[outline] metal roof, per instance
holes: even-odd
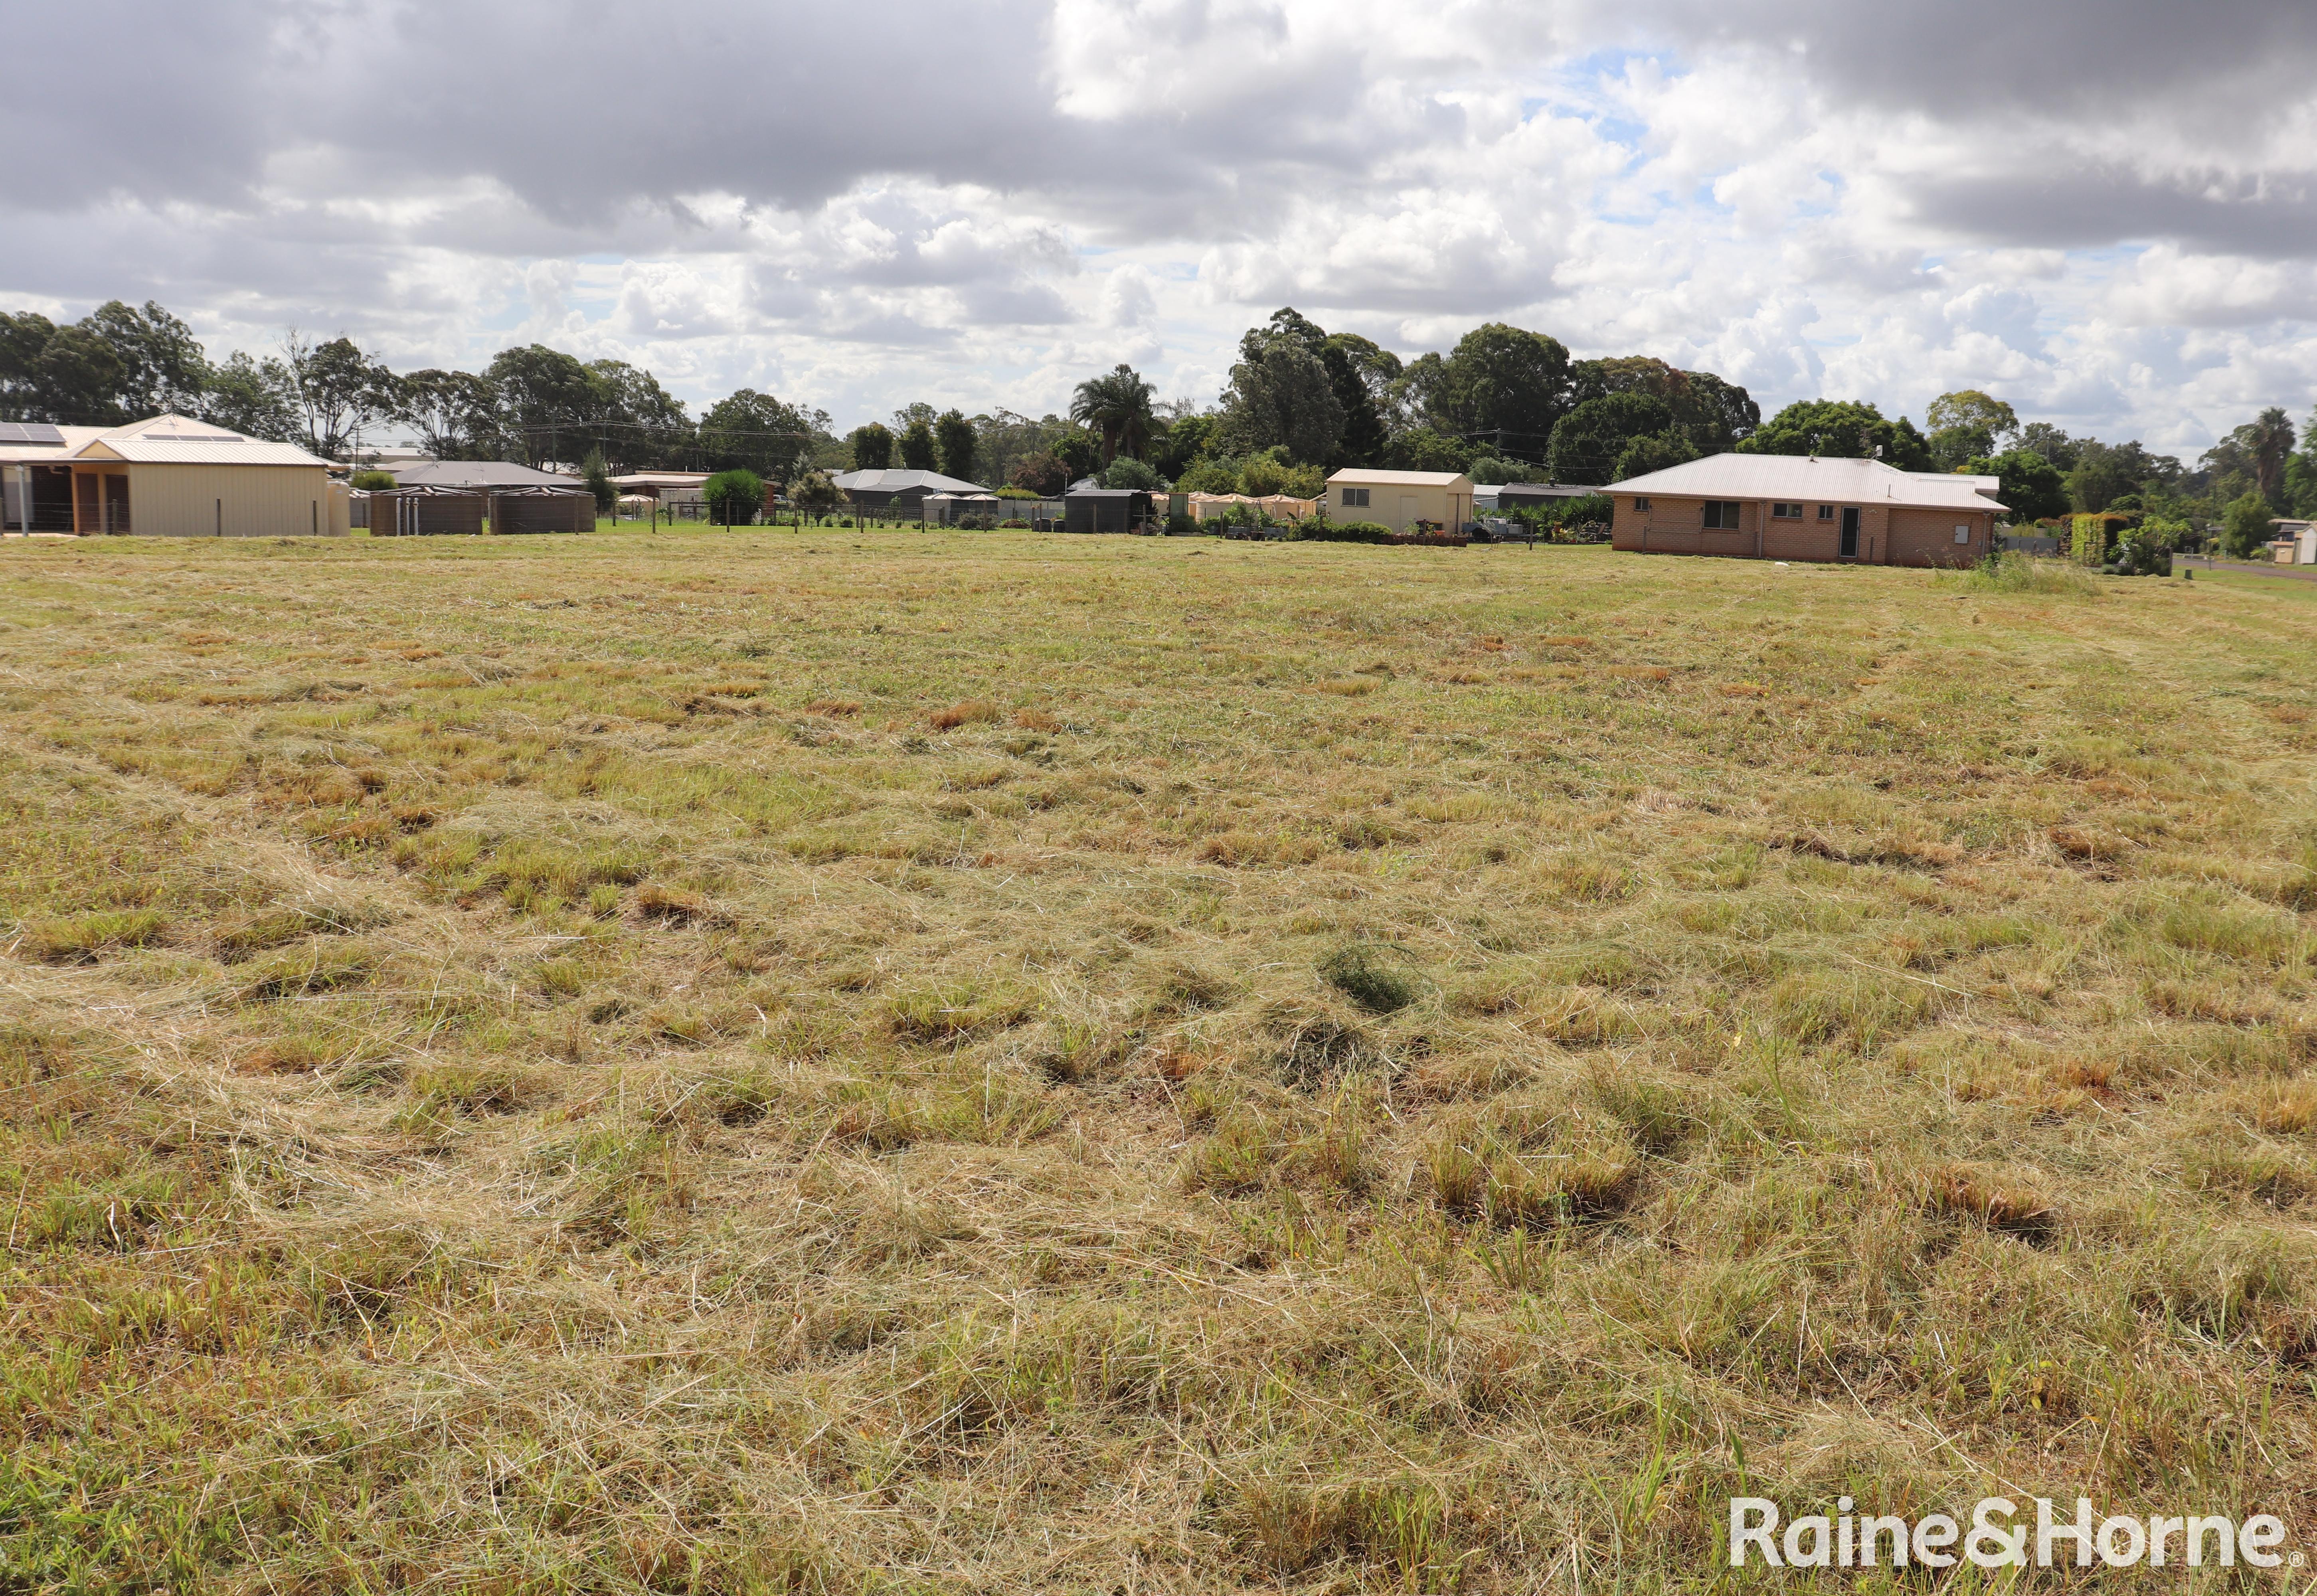
[[[167,438],[119,437],[109,434],[85,446],[73,457],[81,459],[115,459],[130,463],[161,464],[172,463],[247,466],[328,468],[329,463],[292,444],[267,442],[234,436],[228,441]]]
[[[329,468],[330,464],[292,443],[264,441],[250,438],[217,424],[170,413],[112,429],[78,451],[81,459],[102,459],[108,455],[132,463],[174,463]]]
[[[1547,483],[1506,483],[1496,491],[1536,497],[1553,497],[1570,498],[1589,496],[1607,491],[1603,487]]]
[[[1609,491],[1637,495],[1861,504],[1879,502],[1907,506],[1979,511],[2007,508],[1995,499],[2000,480],[1991,477],[1905,472],[1878,460],[1731,452],[1689,462],[1614,484]]]
[[[174,415],[165,415],[112,428],[66,425],[44,429],[60,434],[64,448],[0,441],[0,463],[10,464],[70,460],[158,464],[182,463],[327,468],[329,464],[294,444],[257,441],[215,424]]]
[[[389,468],[402,486],[423,486],[478,488],[551,487],[568,489],[582,486],[577,478],[550,474],[505,461],[434,461]]]
[[[1427,472],[1383,470],[1347,468],[1331,474],[1327,480],[1331,483],[1394,486],[1422,486],[1452,487],[1461,484],[1468,488],[1472,486],[1468,477],[1462,472]]]
[[[919,489],[929,492],[977,493],[986,491],[979,485],[930,471],[908,469],[853,471],[836,476],[832,481],[844,492],[899,492]]]
[[[63,425],[52,429],[62,436],[63,446],[0,441],[0,465],[58,463],[69,458],[86,444],[103,435],[105,428]]]

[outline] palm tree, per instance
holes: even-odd
[[[1109,374],[1088,379],[1077,387],[1069,414],[1071,420],[1095,428],[1101,434],[1105,466],[1123,450],[1138,459],[1154,434],[1165,429],[1154,411],[1155,386],[1141,378],[1128,364],[1121,363]]]
[[[2265,409],[2255,422],[2241,431],[2252,460],[2257,484],[2264,498],[2273,505],[2279,503],[2285,466],[2295,441],[2295,431],[2285,409],[2274,406]]]

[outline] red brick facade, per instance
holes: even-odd
[[[1614,502],[1613,546],[1620,551],[1717,555],[1796,561],[1959,567],[1985,558],[1991,545],[1994,510],[1922,509],[1867,501],[1845,504],[1802,504],[1800,520],[1775,516],[1771,501],[1741,500],[1736,530],[1707,529],[1704,525],[1705,499],[1652,496],[1642,509],[1633,495],[1620,492]],[[1842,553],[1844,512],[1856,511],[1856,554]],[[1956,541],[1957,529],[1964,531],[1965,541]]]

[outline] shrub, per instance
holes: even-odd
[[[1230,494],[1239,491],[1239,470],[1236,462],[1208,457],[1196,461],[1179,474],[1176,482],[1176,491],[1187,493]]]
[[[354,472],[349,480],[349,486],[353,489],[366,492],[390,491],[399,486],[398,479],[389,472],[374,468]]]
[[[2106,556],[2108,528],[2107,517],[2092,514],[2078,514],[2072,518],[2071,536],[2071,556],[2080,566],[2095,566],[2103,565]]]
[[[791,485],[789,496],[792,504],[804,515],[819,518],[832,513],[845,503],[843,494],[826,473],[814,471],[806,473]]]
[[[2185,524],[2152,520],[2125,534],[2111,553],[2105,568],[2109,575],[2126,576],[2152,575],[2169,576],[2172,574],[2172,557],[2178,536],[2187,531]]]
[[[2232,557],[2242,559],[2258,557],[2264,545],[2273,534],[2274,522],[2269,506],[2258,492],[2249,491],[2227,506],[2223,538],[2223,551]]]
[[[594,496],[599,512],[607,513],[614,506],[618,495],[616,486],[613,481],[602,449],[595,448],[590,450],[582,465],[582,476]]]
[[[1966,580],[1972,586],[2006,593],[2058,593],[2095,594],[2098,587],[2089,575],[2068,564],[2055,560],[2036,559],[2016,552],[1991,552],[1989,557],[1974,566]]]
[[[1160,490],[1164,485],[1157,472],[1146,463],[1131,456],[1122,455],[1113,460],[1101,475],[1100,483],[1105,489],[1123,489],[1150,492]]]
[[[720,524],[752,524],[765,500],[765,483],[754,471],[736,469],[715,473],[702,484],[702,497],[708,505],[711,520]]]
[[[1038,497],[1054,497],[1060,495],[1071,479],[1067,463],[1051,450],[1041,450],[1023,457],[1015,462],[1009,475],[1009,486]]]

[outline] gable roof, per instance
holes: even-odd
[[[69,460],[158,464],[172,463],[313,467],[327,468],[329,464],[293,444],[258,441],[216,424],[174,415],[165,415],[112,428],[59,424],[52,430],[61,438],[61,444],[0,443],[0,464],[63,463]]]
[[[130,463],[222,464],[246,466],[283,466],[328,468],[330,464],[294,444],[259,441],[217,424],[168,413],[106,431],[75,451],[75,458],[85,459],[113,459]]]
[[[986,491],[979,485],[931,471],[897,468],[893,469],[853,471],[836,476],[832,481],[841,490],[848,493],[866,491],[891,493],[916,490],[954,493],[979,493]]]
[[[1860,504],[1877,502],[1910,507],[1980,511],[2008,508],[1996,500],[2000,480],[1995,477],[1906,472],[1878,460],[1728,452],[1617,482],[1606,491],[1639,495]]]
[[[1327,479],[1330,484],[1340,481],[1358,485],[1401,486],[1449,487],[1461,484],[1470,487],[1470,479],[1462,472],[1431,472],[1388,470],[1346,468],[1331,474]]]

